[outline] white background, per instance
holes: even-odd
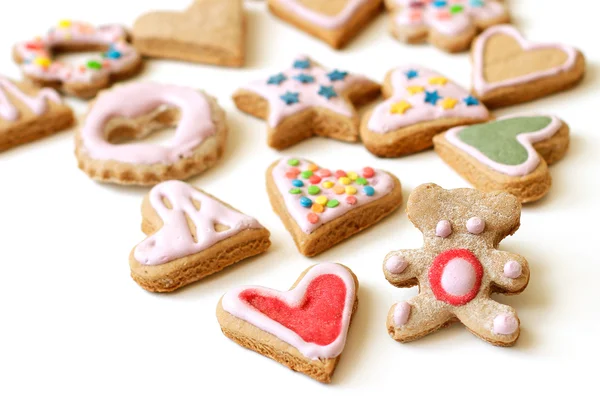
[[[457,325],[410,344],[398,344],[387,336],[385,321],[389,306],[416,294],[416,289],[397,289],[387,283],[380,269],[387,251],[421,246],[420,232],[409,223],[403,208],[377,225],[311,260],[300,255],[277,216],[272,212],[265,192],[264,171],[281,154],[303,156],[330,168],[355,168],[369,165],[391,171],[403,181],[405,198],[418,184],[433,181],[449,189],[468,185],[431,151],[398,159],[378,160],[360,145],[313,138],[280,153],[265,146],[265,123],[238,112],[229,97],[236,87],[250,80],[265,77],[288,66],[297,53],[307,53],[325,65],[362,73],[380,81],[387,70],[408,62],[433,67],[468,87],[471,68],[467,54],[448,55],[426,45],[413,47],[398,43],[388,35],[386,18],[382,15],[343,51],[336,51],[271,16],[260,2],[248,3],[247,66],[238,70],[158,60],[148,61],[141,79],[199,87],[217,96],[228,115],[231,133],[225,154],[219,165],[189,181],[255,217],[273,233],[271,250],[172,294],[154,295],[138,287],[129,276],[128,255],[133,246],[142,240],[140,203],[148,189],[94,183],[77,168],[73,150],[73,130],[0,154],[0,399],[173,399],[335,396],[354,398],[522,398],[526,395],[589,394],[581,398],[594,398],[600,352],[598,230],[599,127],[597,122],[599,61],[597,7],[585,0],[510,1],[515,22],[531,40],[559,40],[581,47],[588,59],[588,73],[583,83],[574,90],[522,106],[498,110],[498,116],[521,110],[555,113],[572,126],[572,146],[565,160],[550,168],[555,185],[544,199],[523,209],[521,230],[503,242],[500,248],[524,255],[531,265],[531,283],[524,293],[513,298],[494,297],[518,309],[523,331],[515,348],[497,348],[480,340]],[[215,317],[215,307],[222,293],[241,284],[257,284],[286,290],[304,269],[319,261],[338,261],[351,267],[360,279],[359,308],[331,386],[320,384],[239,346],[223,336]],[[42,33],[62,17],[100,24],[116,22],[131,26],[137,15],[151,9],[184,9],[188,1],[61,0],[47,1],[22,0],[3,5],[0,15],[0,72],[16,79],[21,74],[10,58],[13,43]],[[68,99],[80,118],[87,103]]]

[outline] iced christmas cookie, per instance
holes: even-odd
[[[434,138],[436,152],[451,166],[478,189],[488,192],[502,190],[513,194],[523,202],[534,201],[544,196],[550,188],[551,180],[548,165],[556,162],[563,158],[569,146],[569,126],[556,117],[539,115],[516,115],[502,118],[498,120],[478,125],[456,127]]]
[[[121,25],[106,25],[97,27],[84,23],[64,20],[59,22],[57,26],[50,29],[47,34],[26,42],[19,43],[14,46],[13,53],[15,61],[19,63],[24,74],[27,78],[39,85],[53,87],[71,95],[83,98],[91,98],[100,90],[107,87],[116,81],[126,79],[137,74],[141,70],[142,62],[140,55],[128,42],[128,33]],[[102,51],[98,55],[91,58],[81,65],[72,65],[63,63],[54,59],[54,52],[71,52],[73,51]]]
[[[23,82],[14,82],[6,77],[0,76],[0,152],[10,148],[48,136],[71,126],[74,121],[73,112],[68,106],[64,105],[58,93],[50,88],[40,89]]]
[[[288,292],[282,292],[258,286],[247,286],[232,290],[224,295],[217,306],[217,317],[223,333],[235,342],[270,358],[294,370],[305,374],[321,382],[329,383],[344,348],[350,323],[358,304],[357,294],[358,280],[351,270],[341,264],[327,263],[320,263],[305,270]]]
[[[301,56],[296,59],[290,68],[262,80],[250,83],[235,92],[232,99],[240,110],[267,121],[268,127],[268,145],[276,149],[283,149],[315,135],[328,137],[339,140],[354,142],[358,140],[358,131],[359,119],[354,107],[375,99],[379,94],[381,86],[367,78],[336,69],[332,70],[325,69],[307,57]]]
[[[244,65],[245,53],[245,14],[242,0],[196,0],[183,12],[154,11],[143,15],[136,20],[133,29],[133,43],[142,55],[160,58],[175,59],[193,62],[238,67]]]
[[[449,52],[458,52],[468,50],[477,33],[491,26],[509,22],[510,16],[507,8],[502,1],[490,0],[386,0],[387,7],[391,12],[391,26],[392,34],[401,41],[412,43],[418,43],[428,41],[437,47]]]
[[[170,292],[221,270],[244,259],[265,252],[270,245],[269,231],[253,218],[245,215],[206,193],[181,181],[166,181],[155,186],[143,200],[142,209],[142,230],[149,236],[132,250],[129,260],[132,278],[144,289],[155,292]]]
[[[270,12],[300,29],[325,42],[334,48],[339,49],[343,47],[365,27],[381,10],[382,0],[268,0]]]
[[[76,136],[76,154],[80,168],[93,179],[123,184],[150,185],[170,179],[183,179],[197,174],[214,165],[222,155],[228,130],[224,112],[210,95],[190,88],[149,82],[119,86],[100,94],[91,106]],[[136,143],[121,143],[126,139],[142,138],[156,130],[171,126],[177,126],[173,139],[164,144]]]
[[[472,46],[473,80],[473,93],[481,99],[488,107],[498,107],[511,105],[529,101],[571,88],[582,80],[585,72],[585,58],[579,50],[563,44],[539,44],[530,42],[523,38],[515,28],[509,25],[500,25],[488,29],[479,36]]]
[[[293,238],[299,251],[309,257],[319,254],[345,239],[376,223],[396,209],[402,204],[402,194],[400,181],[393,175],[387,172],[366,167],[351,171],[325,169],[305,159],[287,157],[273,163],[267,171],[267,188],[272,207],[280,217]]]
[[[455,126],[485,122],[490,116],[487,108],[466,90],[439,73],[419,66],[412,65],[393,69],[386,76],[383,87],[383,93],[388,99],[374,108],[363,116],[360,130],[361,138],[367,149],[374,154],[381,157],[396,157],[431,148],[433,136]]]
[[[407,209],[409,219],[423,233],[424,245],[422,249],[394,251],[388,254],[384,261],[383,269],[386,279],[395,287],[406,287],[419,286],[419,295],[407,301],[395,304],[388,313],[387,326],[390,336],[400,342],[413,341],[459,320],[469,331],[486,341],[499,346],[511,346],[518,340],[520,323],[515,309],[490,299],[491,293],[518,294],[526,288],[529,280],[529,270],[527,262],[522,256],[496,249],[503,238],[516,232],[520,223],[521,205],[517,198],[507,193],[499,192],[487,194],[474,189],[445,190],[434,184],[425,184],[416,188],[409,197]]]

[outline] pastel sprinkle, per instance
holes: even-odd
[[[318,213],[323,213],[324,211],[324,206],[320,204],[314,203],[311,208],[312,211]]]
[[[334,208],[338,206],[339,205],[339,201],[335,199],[334,199],[327,201],[327,207],[330,208]]]
[[[290,168],[286,171],[291,174],[298,175],[300,172],[301,171],[297,168],[293,167]]]
[[[323,205],[323,206],[327,204],[328,200],[326,196],[320,196],[316,198],[315,202],[318,204]]]
[[[49,67],[52,62],[50,58],[44,57],[36,57],[33,62],[37,65],[45,68],[48,67]]]
[[[319,175],[322,177],[330,177],[331,175],[331,171],[327,169],[322,169],[319,171]]]
[[[343,194],[345,192],[345,188],[342,186],[336,185],[333,189],[333,191],[337,194]]]
[[[365,167],[364,169],[363,167],[363,176],[366,178],[372,178],[375,174],[375,172],[373,168],[369,167]]]
[[[353,181],[354,181],[359,177],[357,173],[355,172],[348,172],[347,175],[347,177]]]
[[[373,187],[369,186],[365,186],[363,189],[363,192],[368,196],[373,196],[375,193],[375,191]]]
[[[291,182],[293,186],[298,187],[303,187],[304,185],[304,184],[301,180],[295,179],[293,180],[291,181],[293,182]]]
[[[361,177],[359,177],[356,181],[357,184],[362,185],[366,185],[368,182],[365,178]]]
[[[355,194],[357,193],[357,189],[353,186],[346,186],[345,191],[346,194],[351,195]]]
[[[302,178],[306,179],[310,178],[313,174],[313,172],[309,170],[306,170],[301,173]]]
[[[318,166],[314,164],[310,164],[308,167],[308,171],[309,170],[313,172],[317,171],[319,168]]]
[[[287,161],[288,165],[293,166],[298,166],[299,164],[299,160],[297,159],[290,159]]]
[[[298,188],[293,188],[289,190],[289,193],[292,194],[300,194],[303,192]]]
[[[305,197],[301,197],[300,199],[300,203],[302,207],[308,208],[312,206],[313,202],[309,198]]]
[[[323,182],[322,186],[327,189],[329,189],[333,187],[334,185],[334,183],[330,181],[326,181],[324,182]]]
[[[291,179],[295,179],[297,177],[298,173],[294,173],[294,172],[289,171],[287,172],[286,173],[286,178]]]
[[[87,68],[96,70],[100,70],[102,68],[102,64],[99,62],[95,60],[91,60],[86,63]]]
[[[352,182],[350,178],[346,177],[343,177],[339,178],[338,182],[343,185],[348,185]]]
[[[357,198],[354,196],[347,196],[346,199],[346,203],[347,203],[351,205],[355,205],[357,202]]]
[[[337,170],[335,173],[335,177],[337,178],[346,177],[346,172],[342,170]]]
[[[308,221],[312,224],[315,224],[319,222],[319,216],[313,213],[309,213],[307,216]]]
[[[70,20],[65,19],[58,21],[58,27],[61,28],[69,28],[72,24]]]
[[[320,193],[320,188],[317,186],[312,186],[308,187],[308,193],[311,195],[316,195]]]
[[[309,179],[310,183],[315,184],[317,184],[321,182],[322,178],[320,176],[316,175],[312,175]]]

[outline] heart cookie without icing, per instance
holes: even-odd
[[[262,287],[240,287],[225,294],[219,303],[217,309],[217,318],[225,335],[241,345],[273,359],[295,370],[306,374],[322,382],[330,382],[335,367],[344,348],[350,323],[358,302],[357,297],[358,281],[352,272],[343,265],[331,263],[320,263],[306,270],[288,292],[282,292]]]
[[[163,11],[146,13],[137,19],[133,28],[133,43],[140,53],[146,56],[175,59],[194,62],[236,67],[243,66],[245,54],[245,20],[243,4],[242,0],[197,0],[184,12],[171,12]]]
[[[487,105],[491,107],[500,107],[525,102],[573,87],[582,79],[585,72],[585,60],[583,54],[575,48],[560,44],[539,44],[527,42],[514,27],[507,25],[501,25],[487,29],[475,42],[472,49],[473,73],[473,92]]]
[[[367,167],[360,169],[360,173],[340,170],[334,171],[320,167],[307,160],[296,158],[284,158],[272,164],[267,171],[267,188],[272,207],[280,217],[293,238],[299,251],[306,256],[311,257],[328,249],[343,240],[376,223],[400,206],[402,202],[401,182],[393,175],[387,172]]]

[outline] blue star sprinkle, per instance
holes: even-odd
[[[405,74],[408,79],[412,79],[417,77],[418,75],[419,77],[419,72],[414,70],[415,69],[409,69],[409,70],[405,72]]]
[[[343,81],[346,77],[348,74],[347,72],[336,70],[338,69],[336,69],[331,72],[327,74],[327,75],[331,82],[336,81]]]
[[[315,80],[313,76],[305,74],[304,75],[303,73],[298,75],[293,78],[294,79],[300,82],[305,84],[308,83],[313,83]]]
[[[328,99],[328,100],[334,97],[338,96],[333,87],[334,86],[320,86],[320,88],[318,94]]]
[[[437,91],[435,91],[432,92],[426,91],[425,94],[425,102],[434,105],[442,98],[440,97]]]
[[[285,105],[292,105],[298,103],[299,103],[299,93],[295,92],[289,92],[289,91],[279,97],[287,104]]]
[[[478,100],[474,97],[473,96],[469,96],[463,99],[464,103],[468,106],[476,106],[480,104]]]
[[[286,80],[287,80],[287,78],[283,73],[279,73],[279,74],[271,76],[267,81],[267,84],[274,85],[279,85]]]
[[[293,68],[298,69],[309,69],[311,65],[310,66],[310,61],[307,59],[303,59],[305,60],[296,60],[293,65]]]

